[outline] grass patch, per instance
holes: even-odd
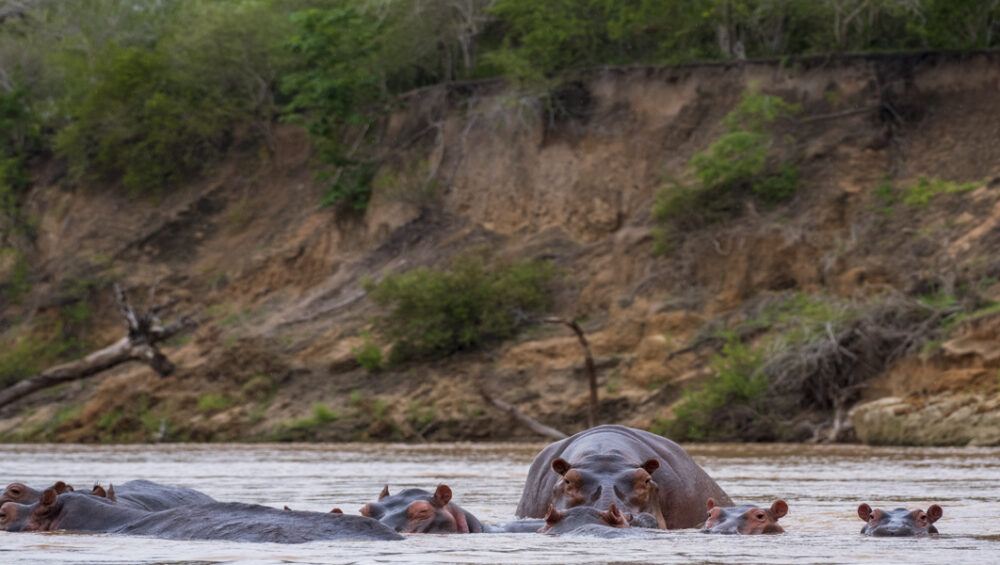
[[[939,178],[929,179],[921,177],[916,184],[905,188],[902,192],[902,200],[907,206],[923,208],[927,207],[933,198],[942,194],[951,194],[971,191],[978,187],[981,183],[974,182],[962,183],[944,180]]]
[[[277,441],[299,441],[313,439],[317,430],[340,419],[340,413],[333,410],[324,404],[316,402],[311,405],[312,416],[295,420],[279,426],[273,437]]]
[[[220,411],[228,407],[232,404],[233,400],[225,395],[218,393],[208,393],[199,396],[197,400],[199,410],[204,413],[212,413]]]
[[[372,341],[369,332],[362,332],[363,341],[362,345],[352,349],[351,352],[360,365],[369,373],[379,372],[383,365],[383,357],[381,348]]]

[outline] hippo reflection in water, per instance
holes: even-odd
[[[877,508],[873,510],[866,502],[858,506],[858,517],[866,523],[860,533],[871,536],[896,536],[900,537],[919,536],[939,533],[933,524],[943,516],[943,510],[937,503],[928,507],[926,513],[921,509],[910,510],[903,508],[888,510]]]
[[[633,521],[643,514],[651,515],[659,528],[673,529],[696,527],[704,521],[704,501],[711,497],[723,505],[732,505],[730,498],[679,445],[672,441],[652,433],[617,425],[604,425],[587,430],[547,446],[533,460],[516,513],[518,517],[543,518],[550,504],[559,510],[582,506],[592,506],[598,510],[608,510],[612,503]]]
[[[425,490],[417,488],[406,489],[394,495],[390,495],[388,485],[383,488],[376,502],[367,504],[360,509],[362,516],[373,518],[396,531],[405,533],[481,533],[485,531],[484,525],[473,515],[452,502],[452,490],[446,485],[440,484],[433,494]]]
[[[777,524],[778,519],[786,515],[788,511],[788,504],[782,500],[775,501],[768,510],[751,505],[723,507],[717,505],[714,499],[710,498],[707,502],[708,517],[702,529],[704,533],[753,535],[760,534],[779,534],[784,532],[783,528]]]
[[[154,512],[121,505],[91,494],[72,492],[60,494],[49,488],[37,503],[27,505],[10,502],[0,505],[0,530],[30,532],[64,530],[153,536],[178,540],[219,540],[249,542],[297,543],[321,540],[399,540],[402,536],[377,521],[369,518],[332,513],[291,511],[250,504],[213,502],[206,504],[186,505]]]

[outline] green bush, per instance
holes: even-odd
[[[733,416],[737,413],[749,410],[758,411],[755,402],[767,392],[769,382],[762,371],[764,359],[761,353],[732,338],[723,347],[721,352],[709,361],[714,374],[702,389],[685,391],[682,401],[674,410],[674,418],[668,421],[658,420],[653,429],[657,433],[682,441],[695,441],[709,439],[740,439],[742,430],[737,427],[745,418]]]
[[[232,399],[223,394],[217,393],[207,393],[200,396],[197,399],[199,410],[206,413],[217,412],[226,408],[232,403]]]
[[[381,348],[376,344],[372,342],[369,335],[363,334],[364,341],[362,345],[352,350],[358,363],[367,371],[371,373],[379,371],[382,367],[383,361]]]
[[[391,308],[390,312],[376,320],[376,326],[393,344],[389,359],[394,361],[445,356],[455,352],[475,349],[487,343],[512,337],[531,314],[543,311],[550,305],[551,299],[547,286],[554,275],[554,268],[547,261],[521,261],[489,268],[481,258],[473,254],[465,254],[456,259],[445,269],[418,268],[402,274],[388,275],[377,284],[370,281],[364,286],[374,302]]]
[[[791,137],[777,137],[767,129],[778,120],[800,112],[800,107],[786,102],[779,97],[759,93],[745,92],[740,103],[722,121],[728,131],[710,145],[708,149],[693,156],[689,163],[697,183],[688,185],[673,181],[659,191],[652,215],[661,223],[659,242],[661,249],[666,249],[669,238],[676,232],[689,228],[722,220],[739,213],[743,199],[752,194],[767,202],[777,202],[790,198],[797,188],[799,172],[790,154]]]

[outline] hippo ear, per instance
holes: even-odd
[[[862,503],[858,508],[858,515],[862,521],[867,522],[872,512],[872,508],[866,503]]]
[[[285,511],[289,511],[292,509],[289,506],[285,505],[284,504],[283,510]]]
[[[709,498],[706,503],[706,510],[711,511],[715,506],[716,508],[717,504],[714,498]]]
[[[52,486],[53,490],[55,490],[57,494],[61,494],[68,491],[72,491],[74,489],[62,481],[58,481]]]
[[[450,501],[452,497],[452,490],[446,484],[440,484],[433,495],[432,502],[436,507],[441,508],[445,507]]]
[[[57,492],[53,489],[50,488],[45,490],[40,500],[39,509],[40,510],[44,507],[46,508],[54,505],[57,499]]]
[[[565,475],[565,473],[569,471],[571,467],[570,464],[561,458],[555,458],[551,463],[551,467],[554,471],[560,475]]]
[[[329,513],[341,515],[343,514],[343,511],[339,508],[333,508]]]
[[[660,463],[658,459],[652,458],[644,462],[641,466],[645,471],[651,475],[655,471],[660,467]]]
[[[389,496],[390,496],[388,485],[389,484],[386,484],[380,493],[377,499],[379,501]]]
[[[370,518],[372,513],[371,512],[371,505],[370,503],[366,503],[363,507],[361,507],[359,511],[362,516]]]
[[[544,519],[549,526],[554,525],[560,522],[564,518],[564,514],[558,510],[552,505],[550,504],[546,513]]]
[[[109,486],[107,492],[107,497],[110,501],[115,502],[117,502],[117,500],[114,489],[113,484],[109,484]]]
[[[770,511],[776,520],[786,515],[788,511],[788,504],[783,500],[778,499],[770,506]]]
[[[91,494],[98,496],[98,497],[107,498],[108,495],[106,490],[98,484],[95,484],[91,492]]]
[[[937,504],[933,504],[927,509],[926,513],[930,522],[933,523],[942,517],[943,513],[943,509]]]

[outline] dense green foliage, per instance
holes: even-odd
[[[697,182],[690,185],[672,183],[659,192],[654,211],[655,218],[665,225],[660,237],[667,241],[677,231],[693,225],[717,221],[738,213],[745,197],[752,194],[770,203],[786,199],[792,195],[797,187],[798,173],[790,148],[793,138],[776,135],[770,128],[779,120],[800,112],[800,107],[786,102],[779,97],[759,93],[745,92],[741,101],[722,121],[727,131],[710,145],[707,150],[694,155],[689,163]]]
[[[782,0],[636,0],[628,3],[599,0],[240,0],[82,0],[74,2],[36,0],[0,23],[0,202],[6,215],[17,216],[19,195],[26,190],[28,159],[48,150],[67,159],[74,178],[119,181],[131,192],[161,191],[205,169],[234,142],[257,139],[273,149],[272,123],[279,114],[303,121],[314,135],[321,160],[328,165],[328,188],[322,202],[364,209],[379,159],[371,147],[380,119],[391,106],[394,95],[417,87],[464,78],[504,75],[547,91],[577,69],[607,64],[648,63],[836,52],[924,48],[955,49],[994,47],[1000,43],[1000,5],[986,0]],[[734,167],[756,165],[761,157],[748,150],[761,142],[757,127],[743,127],[744,132],[720,140],[702,159],[740,156]],[[795,179],[792,169],[758,180],[754,187],[766,196],[781,198]],[[705,162],[705,174],[723,179],[746,171],[723,171]]]
[[[475,254],[465,254],[454,260],[447,269],[418,268],[401,274],[388,275],[377,283],[369,282],[366,286],[371,298],[378,304],[390,307],[390,312],[376,321],[376,326],[393,344],[390,356],[391,361],[444,356],[459,351],[474,349],[489,342],[512,337],[533,313],[545,311],[551,300],[547,287],[555,272],[548,262],[522,261],[491,267]]]

